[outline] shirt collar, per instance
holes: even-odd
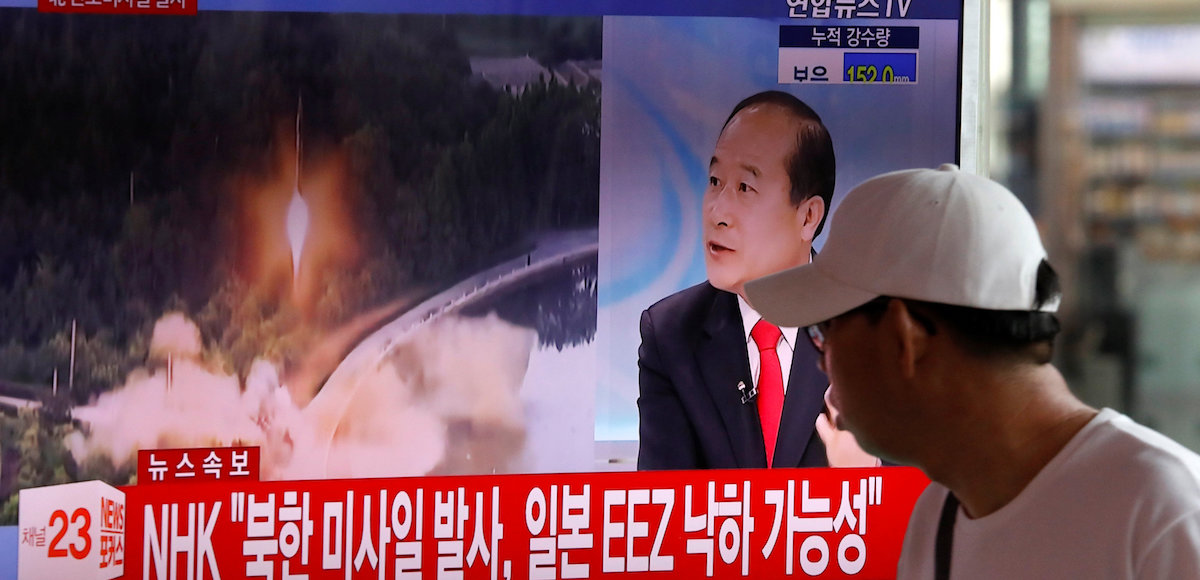
[[[739,295],[737,295],[738,303],[741,315],[743,325],[744,335],[747,342],[752,340],[750,335],[751,331],[757,322],[763,317],[757,312]],[[796,347],[796,339],[798,332],[798,327],[780,327],[783,336],[789,346],[794,350]]]

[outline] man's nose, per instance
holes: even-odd
[[[729,210],[729,192],[724,188],[718,189],[714,188],[710,188],[706,194],[704,200],[704,210],[709,224],[715,226],[731,226],[731,213]]]

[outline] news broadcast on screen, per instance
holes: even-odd
[[[0,0],[0,355],[0,578],[433,578],[750,577],[893,578],[909,514],[928,481],[923,474],[856,449],[813,423],[835,424],[804,328],[789,335],[782,370],[741,333],[731,352],[705,342],[717,319],[667,321],[686,300],[709,300],[737,321],[742,275],[760,274],[754,240],[712,237],[713,211],[748,212],[770,178],[755,159],[818,170],[824,194],[806,197],[802,245],[761,251],[818,255],[845,192],[872,176],[909,167],[976,166],[978,4],[961,0],[527,0],[211,0]],[[714,210],[714,196],[743,170],[755,179]],[[785,389],[773,400],[757,377],[777,372]],[[817,159],[806,131],[819,125],[826,149]],[[784,147],[764,146],[773,130]]]

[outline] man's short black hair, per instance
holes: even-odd
[[[1060,282],[1056,273],[1047,261],[1043,259],[1038,267],[1035,291],[1035,299],[1030,311],[998,311],[935,303],[915,301],[906,301],[911,305],[915,305],[917,310],[932,313],[934,317],[951,328],[955,335],[963,340],[963,346],[970,352],[982,357],[1016,355],[1040,364],[1050,363],[1053,353],[1053,342],[1060,329],[1060,324],[1054,313],[1037,310],[1061,296]]]
[[[784,160],[790,183],[790,200],[793,206],[797,206],[810,197],[816,195],[824,201],[825,212],[813,236],[819,235],[830,212],[836,174],[836,161],[830,134],[815,111],[797,97],[783,91],[771,90],[751,95],[736,105],[722,127],[722,132],[735,115],[745,108],[760,105],[778,106],[794,116],[800,123],[800,128],[797,132],[795,150]]]

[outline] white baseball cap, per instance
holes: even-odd
[[[1006,188],[989,179],[961,171],[956,165],[947,164],[935,169],[917,169],[892,172],[867,180],[847,193],[838,210],[830,217],[829,234],[822,251],[809,263],[746,283],[748,302],[766,319],[781,326],[807,326],[831,319],[881,295],[991,310],[1056,312],[1058,297],[1036,308],[1035,290],[1038,267],[1047,256],[1034,221],[1020,201]]]

